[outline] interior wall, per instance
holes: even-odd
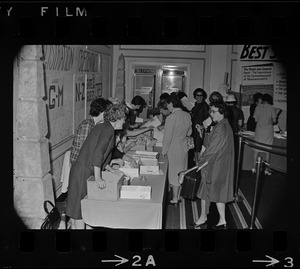
[[[70,149],[73,139],[74,133],[77,127],[89,114],[89,108],[90,104],[94,98],[102,96],[107,99],[110,95],[111,84],[112,56],[112,47],[104,45],[46,45],[41,48],[44,58],[44,67],[41,72],[41,76],[45,89],[45,97],[43,98],[46,104],[46,108],[48,131],[46,137],[49,142],[49,149],[51,173],[55,197],[58,197],[61,193],[61,173],[63,162],[65,152]],[[15,75],[15,83],[17,79]]]
[[[187,89],[186,93],[191,100],[193,100],[193,92],[196,87],[201,87],[209,91],[210,85],[210,46],[202,45],[113,45],[113,58],[112,95],[114,95],[116,80],[116,72],[119,56],[123,53],[125,60],[125,81],[126,101],[130,101],[133,97],[133,67],[137,65],[151,65],[155,66],[174,65],[185,67],[188,71],[186,82]]]

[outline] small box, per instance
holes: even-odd
[[[158,157],[158,152],[146,151],[135,151],[137,152],[133,153],[133,156],[136,156],[142,158],[148,158],[157,159]]]
[[[159,164],[157,159],[145,158],[140,158],[141,165],[140,166],[140,174],[159,174]]]
[[[102,171],[102,176],[105,181],[106,185],[107,186],[103,189],[98,188],[95,180],[94,176],[90,176],[87,180],[87,193],[88,199],[101,200],[117,201],[119,198],[120,189],[123,182],[124,176],[125,175],[117,175],[113,173],[104,171]]]
[[[135,186],[131,185],[129,186],[123,185],[121,188],[120,194],[120,198],[125,199],[146,199],[150,200],[151,198],[151,186]]]
[[[128,168],[123,167],[119,168],[119,170],[124,172],[125,174],[126,175],[130,177],[131,179],[137,177],[139,177],[139,168]]]

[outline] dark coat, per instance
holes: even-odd
[[[208,137],[208,143],[206,149],[200,159],[199,166],[207,161],[208,163],[201,171],[202,178],[197,195],[199,198],[207,201],[207,212],[208,214],[209,202],[224,203],[234,200],[233,199],[234,171],[234,141],[232,129],[227,119],[223,119],[214,126]]]
[[[109,162],[111,158],[111,152],[114,146],[114,130],[112,126],[109,122],[104,122],[104,123],[96,125],[90,132],[87,137],[81,148],[78,156],[71,168],[69,178],[68,194],[66,210],[66,214],[71,217],[75,219],[82,219],[81,208],[81,201],[87,194],[87,180],[90,176],[94,174],[94,166],[100,167],[101,170],[103,170]]]
[[[209,117],[209,105],[204,101],[200,103],[195,102],[195,106],[193,107],[191,111],[192,123],[192,135],[194,139],[195,148],[194,149],[195,152],[200,152],[202,147],[203,142],[203,138],[201,138],[199,133],[196,128],[195,129],[196,124],[203,125],[203,121],[207,118]]]

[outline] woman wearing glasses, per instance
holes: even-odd
[[[207,146],[204,152],[201,156],[198,165],[199,167],[206,162],[209,162],[205,167],[201,169],[201,175],[202,177],[198,191],[197,197],[201,199],[201,213],[199,219],[189,225],[193,228],[204,228],[207,223],[207,216],[209,212],[210,203],[215,201],[219,215],[219,220],[217,224],[212,226],[215,229],[227,229],[227,225],[225,217],[225,204],[233,200],[234,160],[234,141],[232,129],[227,119],[227,105],[223,102],[214,102],[210,104],[210,114],[213,121],[217,123],[209,134],[208,133]]]
[[[207,94],[202,88],[198,88],[194,90],[193,95],[196,100],[195,104],[191,111],[192,127],[192,134],[194,141],[195,146],[194,149],[194,160],[196,164],[198,163],[202,146],[203,142],[203,134],[201,137],[197,130],[196,125],[198,125],[197,127],[203,130],[203,121],[209,117],[209,106],[206,102]]]

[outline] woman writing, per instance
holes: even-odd
[[[84,229],[84,223],[82,219],[81,205],[81,201],[87,194],[87,179],[93,174],[98,187],[102,189],[106,187],[101,171],[106,168],[111,171],[114,172],[108,165],[110,160],[112,150],[115,143],[114,134],[114,130],[121,129],[125,119],[127,109],[125,105],[121,104],[113,104],[108,106],[108,107],[104,114],[104,122],[95,126],[90,132],[81,148],[78,156],[76,160],[73,164],[70,171],[70,178],[66,209],[66,213],[70,218],[74,220],[75,229]]]
[[[185,112],[181,109],[181,102],[176,95],[171,95],[166,101],[168,109],[171,113],[166,119],[164,130],[164,135],[162,143],[162,157],[168,157],[168,163],[169,183],[172,187],[173,197],[169,204],[177,206],[179,202],[179,189],[180,185],[178,179],[178,173],[183,170],[187,169],[188,155],[188,149],[187,138],[191,133],[192,129],[191,128],[192,123],[189,113]]]
[[[196,196],[201,199],[201,213],[199,219],[190,225],[193,228],[204,228],[207,223],[207,216],[209,212],[210,203],[215,201],[219,215],[219,219],[218,224],[212,227],[215,229],[227,229],[227,225],[225,215],[225,204],[233,200],[234,161],[234,141],[232,129],[227,119],[227,105],[223,102],[212,102],[210,105],[211,110],[210,112],[212,119],[216,124],[207,136],[207,146],[199,161],[198,165],[199,167],[206,162],[208,163],[205,167],[201,169],[201,175],[202,177],[199,188]]]

